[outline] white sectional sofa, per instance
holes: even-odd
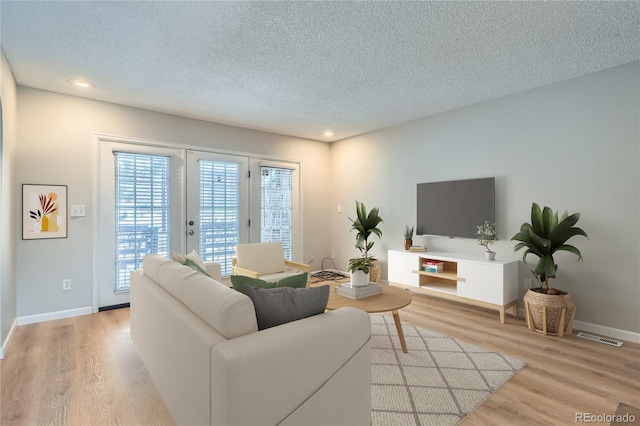
[[[250,298],[220,283],[220,266],[212,262],[205,263],[206,269],[213,279],[175,261],[155,255],[150,255],[144,258],[143,269],[132,273],[131,286],[131,337],[145,365],[178,425],[369,425],[371,404],[370,383],[370,320],[368,314],[351,308],[344,308],[258,331],[253,303]]]

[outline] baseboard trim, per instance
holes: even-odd
[[[128,308],[130,307],[130,303],[125,303],[121,304],[113,305],[101,307],[97,310],[100,312],[112,310],[117,309]]]
[[[619,329],[581,321],[574,321],[574,330],[584,331],[605,337],[613,338],[626,341],[640,344],[640,333]],[[525,319],[525,312],[523,308],[519,308],[518,311],[518,316]]]
[[[86,307],[60,311],[53,312],[28,316],[18,317],[17,320],[17,324],[18,326],[48,321],[73,317],[77,316],[88,315],[93,313],[92,306]]]
[[[17,327],[17,318],[15,318],[10,329],[8,334],[0,348],[0,360],[4,358],[4,354],[7,352],[10,342]]]
[[[574,329],[591,333],[605,337],[608,337],[640,344],[640,333],[624,330],[609,327],[591,323],[580,321],[574,321]]]

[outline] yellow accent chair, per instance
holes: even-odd
[[[310,276],[311,269],[309,265],[302,263],[291,261],[285,259],[283,247],[281,242],[271,242],[267,243],[257,243],[239,244],[236,248],[236,255],[232,260],[232,271],[233,275],[241,275],[259,279],[270,282],[278,281],[289,276],[306,272]]]

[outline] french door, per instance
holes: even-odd
[[[183,150],[144,146],[113,142],[102,142],[99,146],[99,194],[96,207],[98,241],[95,248],[94,266],[98,307],[103,307],[129,303],[130,272],[142,268],[142,260],[146,254],[156,253],[165,256],[170,256],[171,250],[182,251],[184,213],[182,189],[185,163]]]
[[[220,262],[223,276],[231,275],[231,263],[237,243],[282,241],[286,259],[293,260],[301,245],[299,241],[300,217],[299,168],[296,163],[277,162],[264,160],[251,160],[247,157],[241,156],[188,151],[187,159],[187,251],[197,250],[203,260]]]
[[[94,269],[96,308],[129,303],[130,272],[141,268],[144,256],[152,253],[170,257],[172,251],[187,253],[195,249],[203,260],[220,262],[223,276],[231,275],[231,262],[237,243],[282,241],[287,259],[301,261],[299,172],[297,163],[252,160],[246,156],[223,154],[105,141],[99,141],[98,173],[98,199],[96,204],[97,242],[95,246]]]
[[[204,261],[215,261],[220,263],[223,276],[231,275],[232,259],[237,244],[250,241],[249,234],[249,188],[248,157],[191,151],[187,152],[187,184],[186,247],[187,253],[195,249]]]

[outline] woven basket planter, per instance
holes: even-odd
[[[565,334],[571,335],[574,321],[576,308],[574,303],[569,294],[557,295],[549,295],[528,290],[524,297],[525,310],[527,323],[528,328],[546,335],[555,335],[562,338]]]

